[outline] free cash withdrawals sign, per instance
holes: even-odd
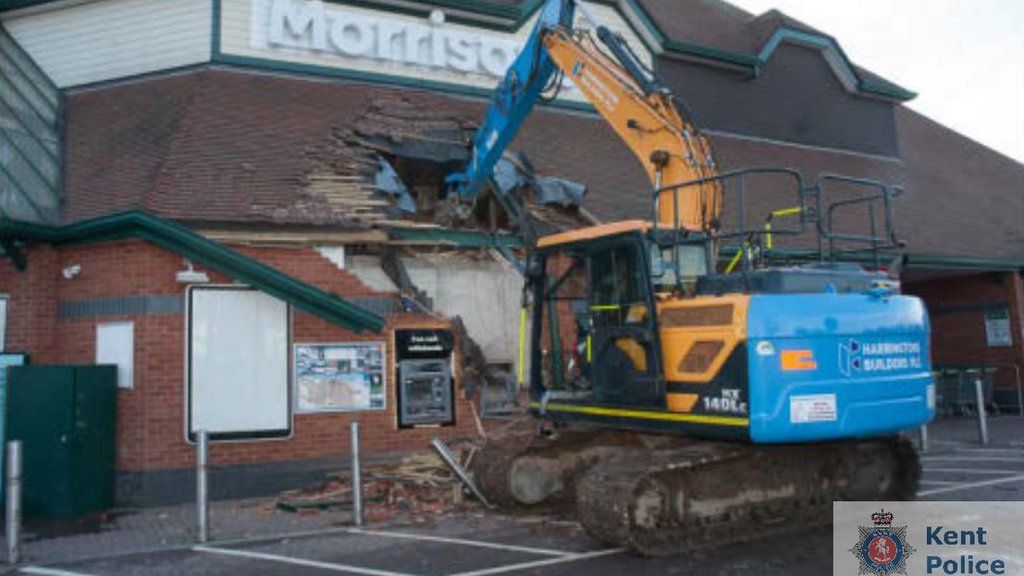
[[[491,91],[504,76],[506,69],[526,41],[536,21],[536,14],[525,20],[516,31],[507,31],[446,21],[444,9],[436,10],[434,19],[381,8],[373,9],[340,2],[325,2],[318,0],[222,0],[221,53],[319,70],[335,70]],[[653,60],[650,50],[614,7],[590,3],[590,9],[603,24],[622,35],[644,63],[650,64]],[[567,83],[559,99],[583,101],[582,95]],[[577,27],[591,27],[581,16],[577,16]]]

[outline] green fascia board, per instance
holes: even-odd
[[[486,98],[494,94],[492,89],[472,87],[451,83],[408,77],[395,76],[386,74],[344,69],[315,65],[220,53],[215,59],[215,63],[266,70],[275,69],[279,71],[332,77],[375,84],[381,84],[415,88],[452,94],[476,96]],[[597,114],[596,109],[588,102],[564,101],[539,102],[539,107],[548,107]]]
[[[460,230],[445,228],[420,228],[388,227],[385,229],[391,237],[397,240],[411,242],[421,242],[435,244],[447,244],[465,248],[484,248],[493,247],[518,248],[524,246],[522,238],[516,235],[501,233],[491,233],[480,231]]]
[[[39,5],[45,4],[57,1],[58,0],[0,0],[0,12],[19,9]]]
[[[291,304],[297,308],[357,332],[365,330],[380,331],[385,324],[382,318],[319,288],[299,280],[205,237],[178,223],[140,211],[128,211],[57,227],[20,221],[0,220],[0,238],[64,245],[114,241],[124,239],[141,239],[152,243],[234,278]]]
[[[917,93],[887,82],[877,82],[869,80],[860,80],[858,86],[859,91],[901,101],[907,101],[912,100],[917,97]]]
[[[837,42],[831,37],[781,26],[772,35],[762,48],[757,57],[757,73],[768,62],[778,46],[787,41],[813,47],[821,51],[826,60],[833,64],[837,74],[843,76],[844,84],[850,85],[857,91],[904,101],[915,98],[916,94],[891,83],[883,81],[869,81],[861,78],[850,60]]]
[[[663,41],[663,46],[666,51],[677,54],[705,59],[731,65],[749,68],[754,75],[758,75],[763,62],[756,57],[746,54],[722,50],[702,45],[683,42],[670,39]]]

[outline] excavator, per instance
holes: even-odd
[[[467,169],[446,178],[449,201],[469,206],[488,189],[493,170],[537,102],[569,80],[641,162],[653,189],[638,193],[637,203],[650,203],[650,219],[612,222],[539,237],[527,253],[525,292],[531,313],[528,382],[530,410],[544,432],[524,441],[487,446],[475,459],[474,476],[492,501],[530,506],[567,498],[584,528],[598,539],[648,555],[684,553],[830,520],[833,500],[913,499],[921,476],[918,452],[902,432],[922,426],[934,416],[934,385],[930,371],[928,315],[920,299],[901,294],[892,273],[836,260],[842,241],[861,242],[877,256],[879,247],[900,248],[892,228],[890,203],[900,190],[874,181],[827,174],[807,185],[798,170],[759,168],[720,173],[709,142],[670,91],[619,34],[600,24],[582,1],[547,0],[531,34],[492,96],[485,120],[476,132]],[[794,205],[770,211],[762,222],[745,205],[754,194],[744,181],[768,177],[794,181]],[[773,236],[815,234],[819,259],[772,265]],[[852,233],[838,227],[843,211],[855,205],[871,214],[870,233]],[[828,204],[823,191],[830,183],[865,191]],[[735,195],[739,217],[727,218],[726,201]],[[729,263],[721,273],[716,263],[721,257]]]

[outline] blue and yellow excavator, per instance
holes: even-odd
[[[928,422],[934,415],[934,387],[930,372],[928,316],[920,299],[900,294],[894,275],[832,261],[841,242],[859,243],[877,259],[879,249],[900,246],[892,229],[890,203],[899,190],[876,182],[825,174],[808,187],[797,170],[762,168],[721,173],[715,165],[710,144],[660,80],[619,35],[598,23],[583,4],[570,0],[549,0],[541,9],[533,32],[495,91],[485,120],[476,134],[467,170],[448,177],[450,201],[469,204],[487,190],[495,166],[537,101],[568,79],[640,160],[653,185],[650,192],[637,191],[637,202],[650,204],[651,219],[615,222],[542,237],[531,247],[525,267],[531,316],[528,378],[531,411],[556,432],[513,445],[496,443],[475,460],[478,481],[499,503],[536,504],[558,497],[573,497],[578,517],[588,532],[612,544],[648,554],[675,553],[756,536],[796,525],[830,520],[832,500],[909,499],[916,493],[920,469],[916,450],[898,434]],[[747,181],[769,178],[793,182],[794,204],[753,219]],[[817,258],[801,265],[770,266],[774,236],[816,236]],[[861,207],[871,218],[869,233],[839,232],[845,208]],[[830,184],[844,188],[843,199],[826,205],[824,190]],[[729,249],[733,252],[721,274],[715,262]],[[724,206],[735,195],[739,205]]]

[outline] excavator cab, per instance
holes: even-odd
[[[806,187],[802,175],[792,170],[760,168],[723,174],[715,183],[725,194],[742,191],[730,204],[742,218],[728,216],[713,236],[659,226],[661,219],[623,221],[542,237],[531,255],[528,284],[534,305],[530,389],[533,409],[555,422],[582,421],[603,426],[760,443],[805,442],[893,433],[928,421],[934,410],[933,389],[928,367],[928,319],[920,299],[899,295],[899,283],[885,272],[835,260],[850,242],[869,246],[860,259],[880,263],[883,250],[898,250],[901,244],[892,228],[890,201],[898,190],[880,183],[829,175]],[[763,225],[795,211],[762,203],[750,179],[768,174],[794,183],[797,223]],[[834,182],[848,185],[840,200],[824,201],[831,191],[822,184]],[[844,212],[860,206],[868,220],[851,229],[854,220]],[[778,242],[793,237],[803,253]],[[717,246],[733,255],[715,259]],[[869,230],[863,235],[847,231],[856,228]],[[795,254],[806,254],[802,261],[791,260]],[[705,179],[690,185],[707,186]]]

